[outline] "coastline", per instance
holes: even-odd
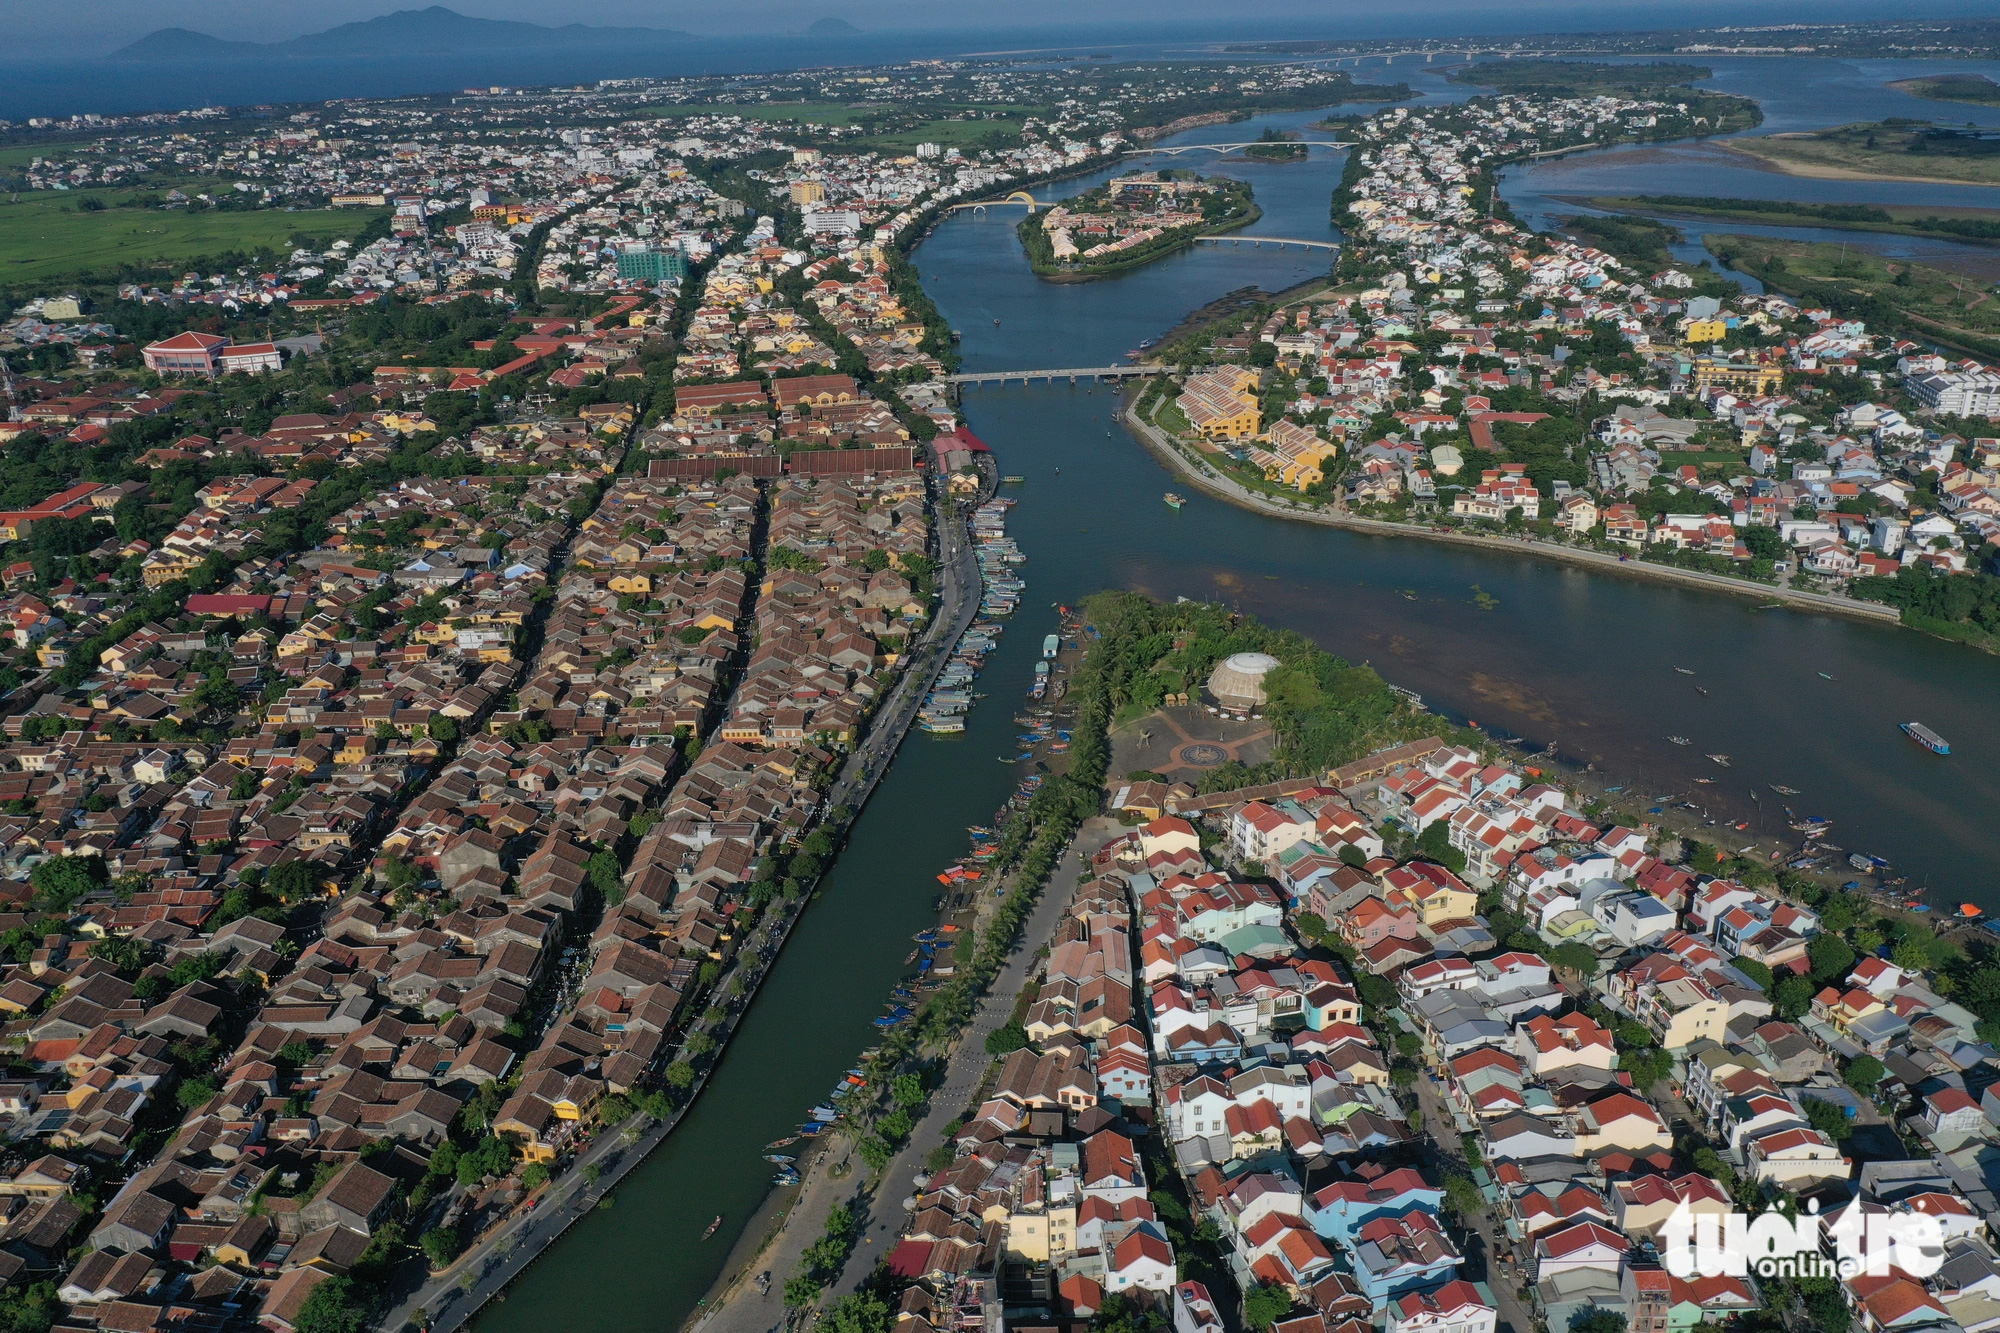
[[[1438,542],[1532,556],[1588,567],[1600,572],[1663,580],[1695,587],[1892,625],[1901,625],[1901,613],[1893,607],[1796,589],[1792,589],[1535,541],[1451,531],[1285,505],[1260,497],[1230,480],[1196,466],[1163,432],[1137,415],[1129,398],[1119,418],[1145,447],[1193,485],[1216,498],[1265,515],[1380,536],[1414,537]]]

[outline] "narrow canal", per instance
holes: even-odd
[[[1009,525],[1027,555],[1028,594],[979,683],[988,693],[962,736],[911,735],[690,1117],[604,1210],[580,1224],[479,1320],[482,1333],[677,1327],[714,1281],[739,1230],[769,1190],[762,1145],[790,1132],[874,1038],[871,1020],[904,970],[911,935],[931,923],[939,870],[964,852],[966,825],[986,822],[1014,783],[1012,724],[1044,635],[1057,627],[1053,606],[1110,587],[1226,601],[1376,668],[1447,714],[1558,746],[1646,793],[1693,792],[1717,813],[1777,832],[1772,782],[1801,789],[1795,808],[1833,818],[1841,845],[1888,857],[1912,880],[1999,908],[1989,871],[2000,736],[2000,661],[1901,630],[1784,610],[1759,612],[1746,602],[1519,557],[1309,527],[1245,512],[1195,493],[1179,514],[1160,503],[1173,478],[1115,423],[1111,389],[1064,385],[968,391],[966,418],[1000,455],[1002,472],[1025,475]],[[1273,292],[1325,271],[1320,253],[1206,246],[1107,283],[1054,286],[1031,276],[1016,240],[1014,209],[950,219],[916,254],[928,288],[963,339],[967,369],[1106,364],[1172,326],[1190,309],[1247,284]],[[1264,216],[1247,234],[1331,239],[1326,203],[1342,163],[1318,150],[1303,164],[1262,164],[1233,156],[1208,167],[1253,181]],[[1783,85],[1788,127],[1845,122],[1852,78],[1827,76],[1817,104],[1803,73]],[[1301,128],[1318,116],[1298,113],[1196,132],[1175,142],[1253,139],[1264,127]],[[1920,751],[1895,729],[1911,717],[1928,721],[1954,743],[1948,760]],[[1417,62],[1392,71],[1430,94],[1463,96]],[[1102,175],[1036,191],[1044,197],[1086,189]],[[700,1234],[718,1212],[725,1226],[705,1243]],[[1627,179],[1622,189],[1680,190]],[[1475,586],[1499,603],[1482,611]],[[1727,770],[1702,756],[1729,754]]]

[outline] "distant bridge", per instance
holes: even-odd
[[[1161,154],[1172,155],[1205,150],[1225,153],[1260,146],[1268,147],[1297,145],[1305,147],[1352,148],[1354,144],[1337,141],[1295,140],[1261,140],[1235,143],[1196,143],[1159,147],[1151,147],[1123,150],[1126,156]]]
[[[1014,370],[958,373],[945,377],[948,383],[963,385],[1003,384],[1011,380],[1018,380],[1025,384],[1038,380],[1050,382],[1066,379],[1073,383],[1081,379],[1114,380],[1137,378],[1166,373],[1169,367],[1151,362],[1130,365]]]
[[[1030,215],[1034,213],[1038,207],[1046,208],[1052,206],[1055,201],[1042,201],[1036,199],[1026,191],[1017,190],[1010,193],[1003,199],[979,201],[949,205],[947,211],[971,210],[982,211],[989,207],[1016,204],[1025,204]]]
[[[1249,243],[1256,248],[1269,244],[1281,249],[1291,246],[1330,251],[1337,251],[1339,247],[1337,243],[1326,241],[1253,235],[1224,234],[1213,236],[1195,237],[1195,244],[1229,245],[1234,246]]]

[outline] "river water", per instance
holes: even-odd
[[[1012,719],[1060,603],[1109,587],[1225,601],[1377,669],[1448,716],[1546,743],[1649,796],[1683,791],[1766,834],[1783,831],[1766,783],[1800,788],[1796,809],[1833,818],[1842,845],[1887,857],[1915,883],[2000,908],[1990,878],[2000,736],[2000,660],[1895,628],[1809,614],[1534,559],[1312,527],[1242,511],[1194,492],[1178,514],[1159,501],[1173,477],[1115,423],[1113,390],[1068,384],[967,390],[965,416],[1010,472],[1025,475],[1008,528],[1025,550],[1029,593],[980,682],[989,693],[961,737],[912,733],[690,1116],[652,1159],[480,1318],[481,1333],[677,1327],[715,1280],[735,1235],[768,1191],[762,1145],[790,1132],[873,1040],[871,1022],[904,969],[911,935],[931,923],[939,870],[964,852],[966,825],[987,822],[1014,782]],[[1203,246],[1109,282],[1056,286],[1033,277],[1014,234],[1016,211],[953,215],[916,253],[928,288],[962,338],[968,370],[1109,364],[1205,302],[1250,283],[1274,292],[1325,271],[1323,252]],[[1210,168],[1252,181],[1265,216],[1245,234],[1333,239],[1326,206],[1342,161],[1318,149],[1300,165],[1225,158]],[[1905,72],[1833,73],[1749,60],[1718,69],[1718,83],[1775,68],[1785,125],[1832,124],[1887,111],[1854,109],[1869,83]],[[1176,142],[1249,140],[1265,127],[1299,128],[1318,117],[1297,113],[1193,132]],[[1955,754],[1941,760],[1904,739],[1895,724],[1916,717],[1949,737]],[[1464,96],[1418,60],[1393,71],[1429,94]],[[1555,164],[1512,174],[1513,189],[1535,189]],[[1092,187],[1103,173],[1036,191],[1045,198]],[[1680,191],[1682,186],[1627,179],[1621,190]],[[699,1235],[718,1212],[726,1225],[706,1243]],[[1817,184],[1755,172],[1788,189]],[[1727,770],[1702,756],[1728,753]],[[1499,603],[1481,610],[1475,588]]]

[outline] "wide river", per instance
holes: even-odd
[[[968,391],[965,416],[1010,472],[1025,475],[1009,525],[1025,551],[1029,594],[980,683],[989,692],[963,737],[911,735],[690,1116],[604,1210],[583,1221],[480,1318],[482,1333],[677,1328],[718,1274],[732,1240],[769,1189],[761,1145],[790,1132],[875,1036],[870,1023],[904,969],[911,935],[931,923],[939,870],[964,852],[966,825],[987,822],[1014,784],[1012,719],[1060,603],[1109,587],[1224,601],[1376,668],[1447,715],[1546,742],[1647,794],[1693,791],[1717,814],[1781,833],[1768,783],[1802,789],[1795,808],[1834,819],[1840,844],[1887,857],[1916,884],[1999,908],[1992,871],[2000,728],[2000,660],[1903,630],[1786,610],[1760,612],[1742,600],[1514,556],[1311,527],[1245,512],[1195,493],[1178,514],[1160,503],[1173,478],[1113,421],[1113,391],[1066,385]],[[1053,286],[1030,274],[1014,232],[1018,210],[951,218],[917,252],[929,289],[962,337],[967,369],[1107,365],[1203,303],[1250,283],[1277,291],[1325,270],[1322,253],[1205,246],[1110,282]],[[1768,97],[1774,128],[1829,125],[1869,115],[1924,114],[1955,120],[2000,118],[1881,91],[1919,66],[1746,60],[1717,65],[1717,85]],[[1333,239],[1327,208],[1341,158],[1318,150],[1302,165],[1224,158],[1211,168],[1252,181],[1265,215],[1248,234]],[[1183,135],[1179,141],[1235,142],[1317,118],[1290,114]],[[1560,162],[1510,175],[1509,197],[1572,192],[1540,178],[1576,170]],[[1953,742],[1951,758],[1930,756],[1896,730],[1907,719],[1924,719]],[[1466,95],[1415,61],[1392,72],[1438,98]],[[1680,180],[1651,184],[1636,163],[1618,175],[1619,190],[1682,191]],[[1749,171],[1781,196],[1820,184]],[[1036,191],[1042,198],[1089,188],[1103,174]],[[726,1225],[706,1243],[700,1233],[718,1212]],[[1733,757],[1726,771],[1702,757],[1713,751]],[[1482,611],[1475,587],[1499,602]]]

